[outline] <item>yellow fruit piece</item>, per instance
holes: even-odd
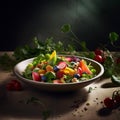
[[[40,74],[45,74],[47,72],[45,70],[41,69],[37,72]]]
[[[56,51],[54,50],[50,56],[50,60],[55,57],[56,57]]]
[[[48,61],[50,65],[55,65],[56,64],[57,56],[55,49],[50,56],[49,60]]]
[[[76,71],[71,68],[67,67],[62,71],[66,74],[68,74],[72,76],[74,75]]]
[[[47,65],[46,67],[46,71],[49,72],[49,71],[53,71],[53,67],[51,65]]]

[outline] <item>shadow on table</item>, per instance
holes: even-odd
[[[118,85],[114,83],[110,80],[108,81],[109,78],[104,79],[106,78],[102,78],[95,81],[96,84],[102,82],[104,82],[100,85],[102,89],[103,88],[109,88],[120,87],[119,83]],[[106,81],[108,82],[105,82]]]
[[[101,88],[109,88],[120,87],[120,85],[115,84],[111,82],[107,82],[109,83],[105,83],[101,85]]]
[[[109,116],[112,112],[112,110],[107,108],[102,108],[96,113],[100,116]]]
[[[12,118],[23,119],[21,118],[28,119],[39,119],[44,117],[43,114],[44,111],[49,111],[50,113],[50,117],[52,118],[56,117],[60,115],[63,115],[81,106],[86,101],[88,97],[88,93],[84,88],[77,91],[71,92],[51,93],[53,92],[43,92],[39,90],[35,89],[27,88],[21,91],[9,91],[6,93],[6,97],[4,99],[0,99],[0,119],[5,118],[7,119],[11,117]],[[36,98],[40,101],[37,103],[35,103],[31,102],[27,103],[32,97]]]

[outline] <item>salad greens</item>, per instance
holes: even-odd
[[[40,56],[37,57],[33,59],[32,63],[28,64],[24,72],[23,73],[23,77],[24,77],[28,79],[35,81],[43,82],[56,83],[64,83],[77,82],[87,80],[93,78],[95,75],[96,77],[96,72],[95,68],[90,64],[86,64],[88,63],[83,59],[78,58],[80,57],[70,56],[58,56],[55,50],[50,54],[48,56],[48,53],[44,55]]]

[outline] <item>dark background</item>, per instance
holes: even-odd
[[[26,0],[14,0],[9,1],[7,0],[3,6],[2,7],[2,11],[3,15],[1,24],[1,28],[2,34],[1,36],[0,51],[9,50],[14,50],[16,47],[31,43],[33,39],[36,35],[39,39],[44,40],[48,37],[52,36],[54,37],[55,36],[57,41],[58,38],[62,40],[62,36],[60,36],[59,32],[60,28],[62,25],[67,23],[71,24],[72,28],[72,29],[77,36],[80,40],[85,40],[89,49],[92,50],[99,46],[100,43],[106,43],[108,40],[108,34],[113,31],[118,33],[119,35],[120,33],[120,0],[40,0],[38,1],[34,0],[30,1]],[[109,46],[109,50],[110,49],[114,50],[113,46]],[[116,44],[120,46],[120,41]],[[76,46],[79,50],[79,47],[76,43]]]

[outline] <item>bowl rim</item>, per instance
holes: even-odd
[[[79,84],[88,82],[92,81],[91,82],[97,79],[98,78],[99,78],[103,75],[104,71],[104,69],[103,65],[98,62],[94,60],[89,58],[76,55],[60,55],[62,54],[58,55],[59,56],[69,56],[67,57],[72,56],[70,57],[74,56],[72,57],[77,57],[81,59],[83,59],[94,62],[96,64],[100,67],[100,72],[94,77],[90,79],[83,81],[70,83],[66,83],[56,84],[45,82],[34,81],[23,77],[18,71],[18,66],[23,63],[28,61],[32,62],[33,59],[37,57],[35,57],[29,58],[21,61],[15,65],[13,69],[13,73],[20,79],[25,82],[36,84],[39,85],[37,84],[41,85],[45,85],[60,86],[68,85]]]

